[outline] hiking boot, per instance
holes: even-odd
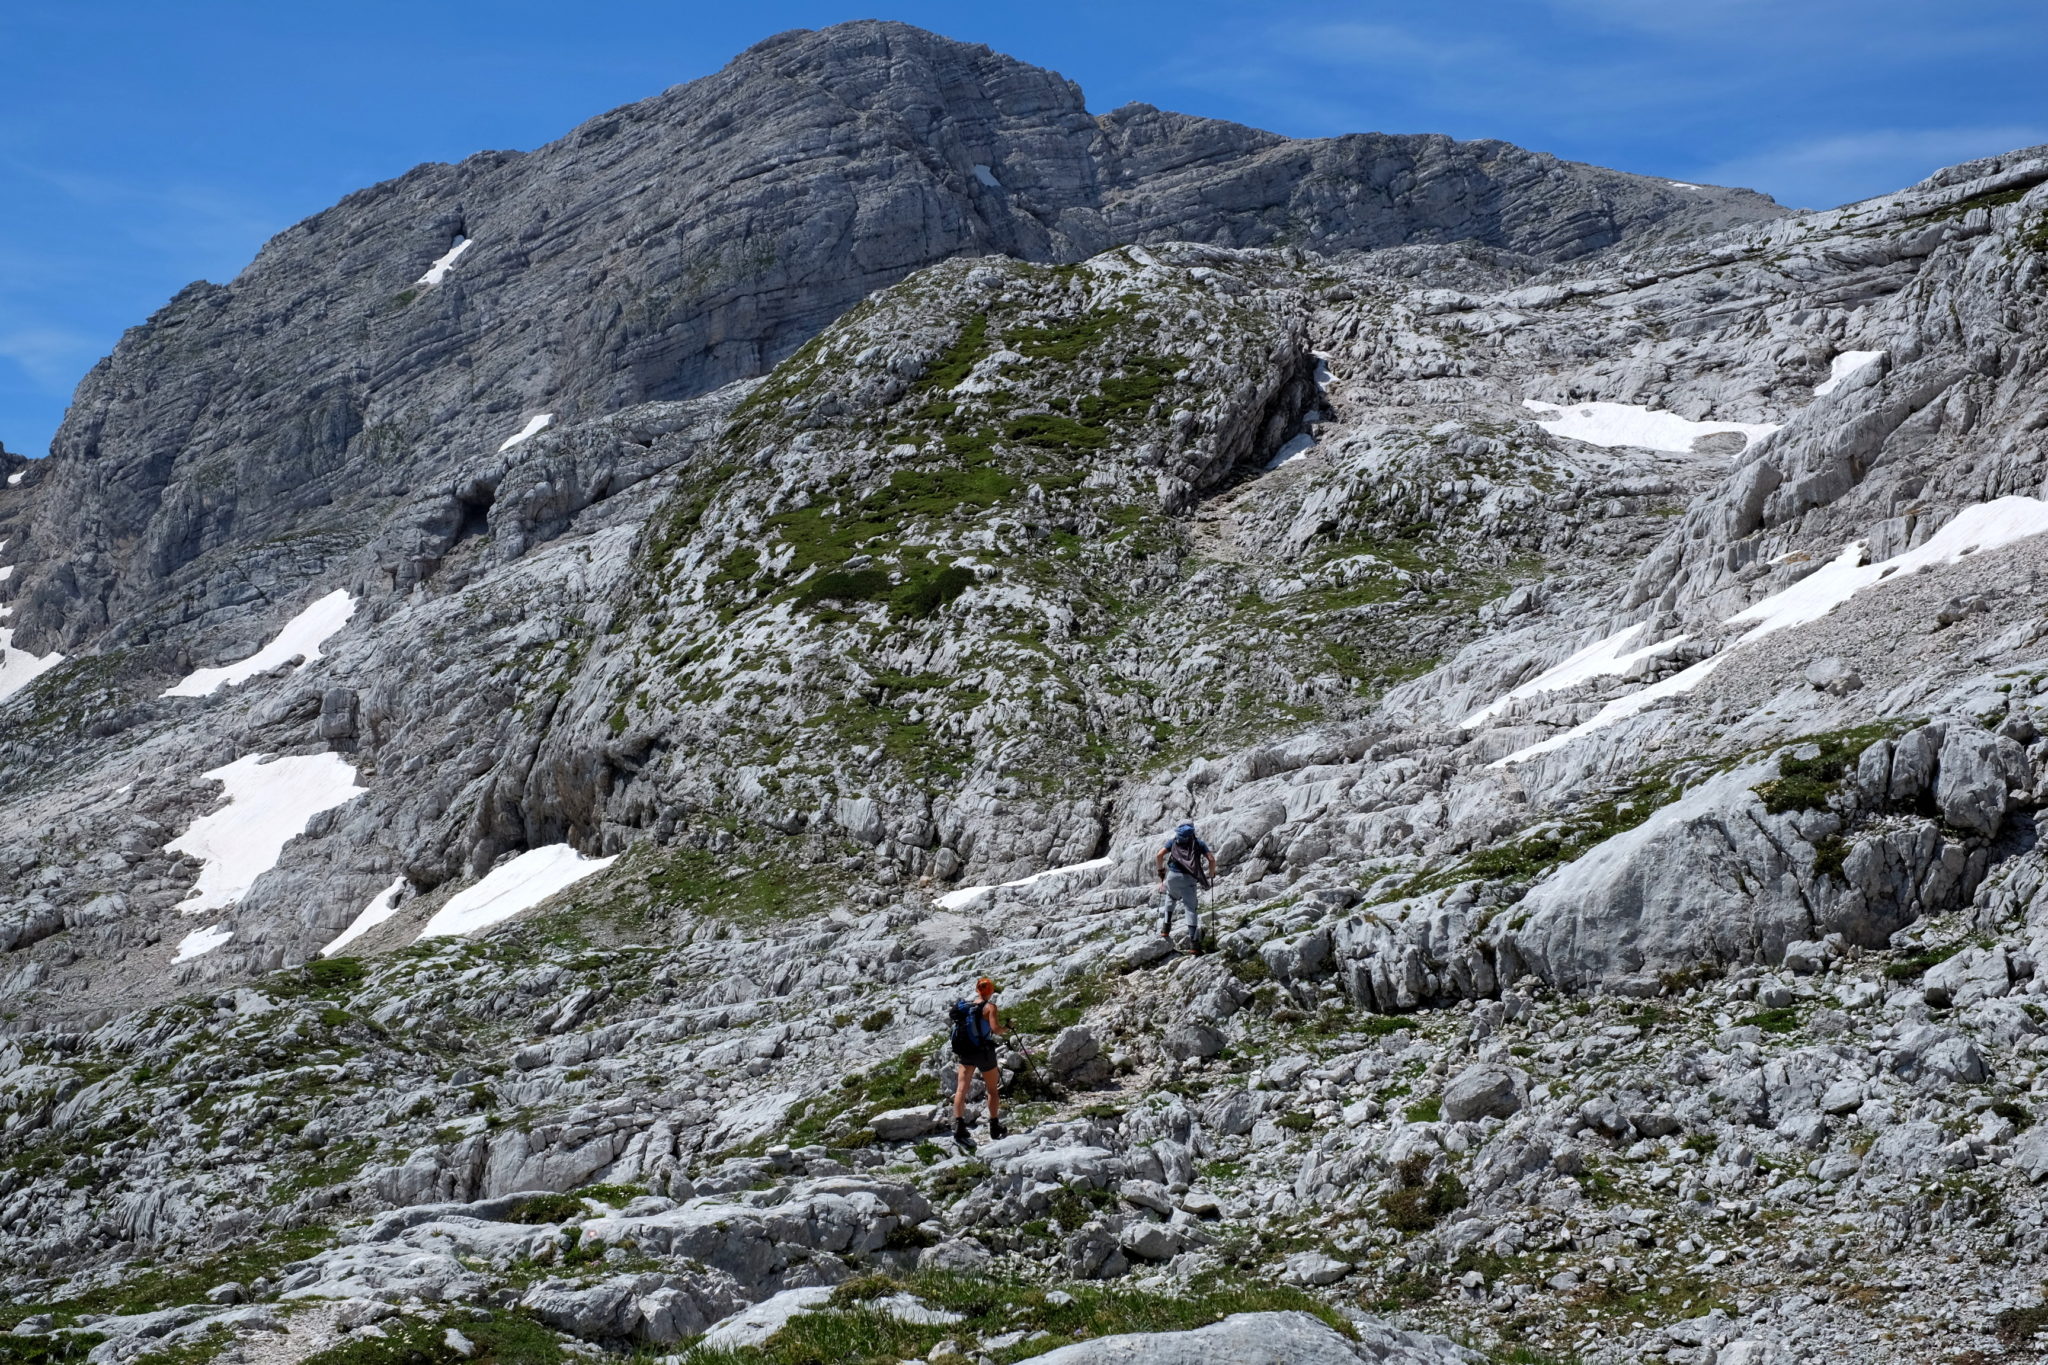
[[[998,1140],[1006,1136],[1006,1129],[999,1118],[992,1117],[990,1121],[990,1135],[992,1140]]]
[[[972,1152],[975,1146],[965,1117],[956,1118],[952,1134],[954,1142],[967,1151]]]

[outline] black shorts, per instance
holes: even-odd
[[[998,1060],[995,1045],[991,1043],[965,1052],[956,1047],[953,1052],[957,1062],[978,1072],[990,1072],[998,1069]]]

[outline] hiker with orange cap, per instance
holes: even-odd
[[[974,1075],[979,1071],[984,1081],[991,1139],[1000,1139],[1005,1131],[999,1117],[997,1036],[1008,1032],[1000,1023],[994,997],[998,986],[986,976],[977,979],[975,1001],[959,999],[950,1008],[952,1049],[959,1068],[953,1106],[955,1142],[971,1153],[974,1147],[965,1113]]]

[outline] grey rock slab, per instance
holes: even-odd
[[[831,1298],[832,1290],[828,1287],[803,1287],[783,1291],[721,1320],[706,1331],[696,1344],[708,1349],[736,1350],[764,1343],[792,1319],[802,1314],[820,1309]]]
[[[939,1131],[945,1125],[938,1107],[928,1105],[903,1108],[881,1112],[870,1117],[868,1124],[878,1140],[891,1142],[912,1141]]]
[[[1483,1064],[1465,1068],[1447,1084],[1441,1098],[1443,1118],[1447,1121],[1460,1122],[1484,1118],[1508,1118],[1520,1110],[1527,1087],[1526,1080],[1510,1068]],[[1616,1113],[1616,1125],[1621,1121]]]
[[[1351,1341],[1308,1313],[1237,1314],[1205,1327],[1183,1332],[1114,1336],[1066,1346],[1037,1358],[1051,1365],[1361,1365],[1478,1365],[1482,1357],[1443,1338],[1401,1331],[1374,1320],[1358,1324],[1359,1340]]]

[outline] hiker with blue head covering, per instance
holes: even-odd
[[[1199,838],[1194,823],[1181,823],[1155,856],[1155,870],[1165,899],[1162,937],[1171,942],[1176,907],[1185,906],[1189,928],[1189,951],[1198,954],[1203,951],[1198,905],[1198,891],[1208,888],[1217,871],[1216,860],[1208,845]]]

